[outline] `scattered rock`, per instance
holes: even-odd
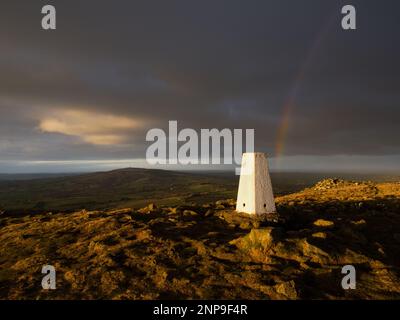
[[[140,229],[142,230],[138,230],[135,235],[136,235],[136,239],[140,241],[147,240],[151,239],[152,235],[151,230],[147,229]]]
[[[139,213],[142,213],[147,214],[155,212],[157,210],[157,206],[155,204],[151,203],[145,207],[138,210]]]
[[[210,216],[214,214],[214,211],[210,209],[206,211],[205,216],[206,217]]]
[[[284,296],[285,298],[293,300],[298,298],[297,292],[295,287],[295,283],[292,279],[291,281],[280,283],[274,286],[276,292]]]
[[[352,224],[357,226],[361,226],[366,224],[366,221],[363,219],[362,219],[355,221],[351,221]]]
[[[311,244],[307,239],[300,239],[302,240],[297,241],[296,246],[301,250],[302,254],[306,257],[312,262],[322,264],[329,264],[334,263],[334,259],[331,257],[329,253],[323,250],[315,245]]]
[[[252,224],[248,221],[244,221],[242,222],[241,222],[239,227],[242,229],[246,230],[251,228],[252,226]]]
[[[192,210],[184,210],[183,213],[184,216],[197,216],[198,214],[198,213]]]
[[[350,182],[335,178],[329,178],[331,179],[326,179],[319,182],[312,188],[315,190],[325,190],[338,187],[341,186],[347,185],[355,182]]]
[[[230,207],[235,207],[236,205],[236,200],[232,199],[225,199],[227,200],[222,200],[216,201],[216,205],[218,206],[221,205],[219,206]]]
[[[131,213],[134,211],[130,208],[126,208],[122,209],[112,210],[108,211],[108,213],[113,214],[124,214]]]
[[[327,220],[321,219],[317,219],[319,220],[314,221],[314,223],[312,223],[316,226],[323,227],[330,227],[334,226],[334,222]]]
[[[268,254],[269,250],[273,247],[277,231],[272,227],[266,227],[268,228],[256,229],[252,229],[250,233],[245,236],[231,241],[230,244],[235,245],[239,249],[247,254],[251,256],[257,261],[261,261],[263,262],[268,260]]]
[[[324,232],[319,232],[312,234],[312,237],[317,238],[325,239],[327,238],[327,234]]]

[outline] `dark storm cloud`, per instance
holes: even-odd
[[[293,88],[297,88],[289,123],[289,130],[284,142],[286,155],[400,155],[398,119],[400,115],[400,6],[397,1],[351,1],[357,7],[358,31],[343,32],[340,26],[340,9],[346,3],[342,1],[60,1],[50,1],[57,9],[57,31],[44,31],[40,29],[41,7],[49,1],[6,1],[1,2],[0,19],[0,133],[0,160],[143,158],[146,145],[144,136],[147,130],[155,126],[166,127],[168,120],[178,120],[179,127],[206,128],[255,128],[257,147],[273,155],[284,106]],[[129,141],[112,145],[98,145],[82,141],[82,137],[44,132],[39,127],[44,117],[59,110],[62,115],[67,108],[91,113],[108,114],[143,122],[143,126],[125,132]]]

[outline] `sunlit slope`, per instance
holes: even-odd
[[[15,299],[167,299],[171,298],[184,299],[200,298],[207,299],[400,299],[400,183],[356,183],[337,180],[326,180],[304,191],[276,198],[277,209],[282,219],[275,223],[234,212],[235,200],[225,200],[203,205],[160,207],[149,205],[139,210],[125,209],[98,211],[78,211],[73,213],[41,214],[17,217],[5,214],[0,216],[0,297]],[[41,266],[49,263],[57,269],[57,290],[49,292],[41,290]],[[357,273],[357,290],[343,290],[341,268],[348,264],[355,266]]]

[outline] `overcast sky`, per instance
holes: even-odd
[[[400,2],[396,0],[335,1],[331,0],[189,1],[153,0],[133,1],[78,1],[2,0],[0,14],[0,172],[30,172],[91,170],[142,165],[148,143],[144,137],[150,128],[167,128],[169,120],[178,120],[178,128],[255,128],[256,150],[269,153],[273,169],[292,170],[400,170]],[[341,27],[341,7],[349,2],[357,8],[357,31],[344,31]],[[57,31],[41,30],[41,6],[52,3],[57,9]]]

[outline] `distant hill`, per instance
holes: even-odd
[[[203,203],[234,196],[237,183],[235,175],[201,174],[160,170],[130,168],[105,172],[91,173],[74,176],[59,177],[19,181],[0,181],[0,209],[9,211],[28,210],[38,211],[55,210],[71,211],[79,209],[103,209],[115,207],[140,207],[150,202],[154,202],[161,205],[174,205],[182,203],[199,202]]]
[[[106,172],[66,175],[8,175],[8,180],[1,180],[0,174],[0,211],[15,212],[19,214],[26,212],[32,213],[47,211],[75,211],[81,209],[93,210],[98,209],[123,208],[129,207],[136,208],[142,207],[150,203],[167,206],[187,204],[203,204],[221,199],[236,198],[238,178],[233,172],[190,172],[132,168],[128,168]],[[299,191],[314,184],[318,181],[328,177],[338,177],[355,180],[364,180],[366,176],[348,175],[329,173],[272,173],[271,176],[275,195],[282,195]],[[371,176],[372,180],[392,181],[397,179],[387,176]]]
[[[78,173],[27,173],[25,174],[0,174],[0,181],[21,181],[38,179],[53,178],[63,177],[70,176],[75,176],[80,174]]]

